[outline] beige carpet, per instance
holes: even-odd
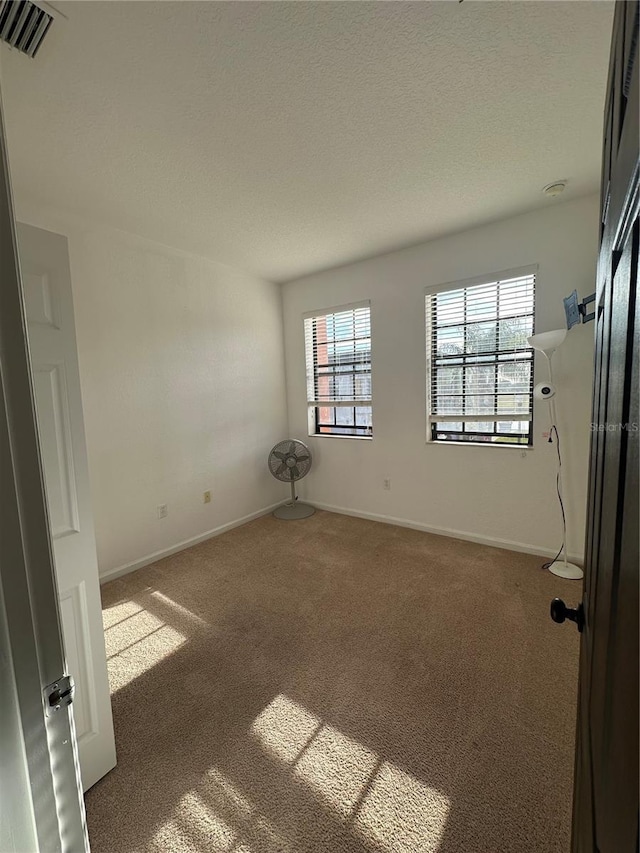
[[[542,572],[539,558],[319,511],[307,521],[283,522],[268,516],[104,586],[103,599],[119,766],[86,794],[89,829],[93,853],[429,853],[530,853],[569,850],[578,636],[573,625],[556,626],[548,617],[549,600],[556,595],[576,602],[580,585]]]

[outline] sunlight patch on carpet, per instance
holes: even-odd
[[[202,853],[202,849],[188,834],[184,832],[176,821],[170,820],[161,826],[148,841],[144,848],[145,853],[166,853],[171,850],[178,851],[181,853]]]
[[[251,731],[262,743],[265,748],[276,757],[287,763],[291,763],[297,759],[301,752],[321,726],[321,721],[316,717],[294,701],[281,694],[274,699],[260,714],[254,721],[251,727]]]
[[[450,808],[449,798],[438,790],[424,783],[332,726],[324,723],[292,699],[280,694],[257,716],[250,729],[271,755],[290,765],[293,776],[302,781],[344,821],[351,826],[354,835],[374,849],[388,853],[437,853],[444,832]]]
[[[282,838],[273,825],[230,780],[218,767],[211,767],[206,773],[202,785],[181,797],[170,818],[156,830],[145,853],[171,853],[176,850],[182,853],[294,853],[293,848]]]
[[[356,805],[378,764],[378,756],[354,739],[348,737],[329,725],[323,725],[296,762],[294,775],[299,777],[332,806],[334,810],[346,818]]]
[[[210,624],[182,605],[178,603],[163,593],[157,590],[153,590],[150,594],[151,598],[174,611],[180,617],[201,627],[206,627]]]
[[[200,841],[202,850],[228,851],[233,847],[236,840],[236,833],[223,818],[210,808],[196,792],[192,791],[182,796],[177,809],[177,816],[181,819],[183,827],[188,828],[189,832]]]
[[[118,624],[139,613],[144,609],[141,605],[134,601],[130,600],[126,600],[103,610],[103,624],[105,631],[108,631]]]
[[[201,789],[207,800],[211,802],[212,806],[224,809],[225,813],[231,815],[236,823],[245,823],[250,820],[255,810],[253,803],[229,780],[227,776],[214,766],[206,772]]]
[[[105,641],[110,688],[113,694],[162,661],[186,642],[186,637],[154,615],[142,609],[134,611],[120,604],[120,619],[112,621],[111,627],[105,630]]]
[[[439,791],[426,785],[390,763],[385,761],[378,771],[355,816],[354,827],[363,840],[377,845],[390,853],[436,853],[445,828],[450,806],[449,799]]]
[[[151,840],[152,850],[164,853],[177,849],[182,853],[230,853],[237,849],[237,835],[228,823],[213,811],[208,806],[196,792],[192,791],[184,795],[180,800],[171,819],[158,829]]]
[[[139,642],[166,624],[162,620],[144,610],[141,610],[122,621],[114,625],[105,632],[105,646],[108,659]]]

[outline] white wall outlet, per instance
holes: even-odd
[[[157,516],[159,520],[168,516],[168,508],[167,504],[162,504],[157,506]]]
[[[211,492],[210,490],[206,490],[203,494],[203,503],[210,503],[211,501]]]
[[[391,490],[391,479],[387,478],[386,477],[383,481],[383,489],[386,490]]]

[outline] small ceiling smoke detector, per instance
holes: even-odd
[[[560,195],[564,191],[566,187],[566,181],[557,181],[549,184],[544,187],[542,191],[546,196],[553,197]]]

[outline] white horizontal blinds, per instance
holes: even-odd
[[[530,443],[532,411],[533,367],[532,351],[525,340],[533,333],[535,272],[503,280],[427,294],[426,301],[427,336],[430,367],[430,417],[433,438],[453,438],[457,440],[484,440],[511,443]]]
[[[371,437],[373,433],[371,393],[371,324],[369,303],[339,307],[330,312],[305,316],[304,320],[307,376],[307,394],[311,434],[359,437]]]
[[[310,405],[335,407],[351,406],[355,403],[371,404],[371,329],[370,306],[366,304],[337,310],[333,312],[304,318],[307,377],[307,398]]]

